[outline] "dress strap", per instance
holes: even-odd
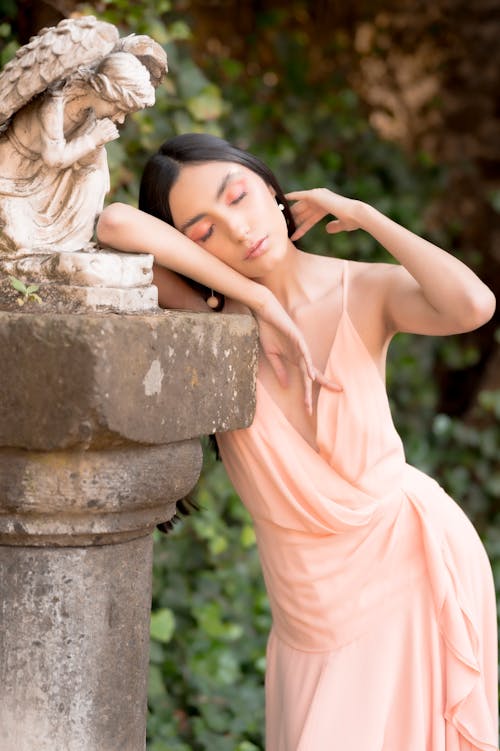
[[[347,307],[348,289],[348,260],[344,259],[343,263],[342,278],[342,310],[345,311]]]

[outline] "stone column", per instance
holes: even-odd
[[[145,747],[146,698],[151,588],[152,529],[173,515],[176,501],[188,492],[197,480],[202,460],[198,435],[246,426],[253,417],[256,334],[252,317],[157,311],[135,315],[30,313],[25,305],[22,313],[0,312],[0,751],[143,751]]]

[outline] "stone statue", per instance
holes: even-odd
[[[104,145],[120,136],[117,127],[129,113],[155,104],[155,90],[166,70],[166,56],[162,48],[149,37],[132,35],[121,39],[114,25],[89,17],[62,20],[56,27],[44,29],[21,48],[0,74],[0,256],[23,256],[50,251],[65,252],[83,250],[91,239],[96,216],[102,209],[105,195],[109,188],[109,176]]]

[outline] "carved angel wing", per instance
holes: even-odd
[[[57,26],[43,29],[26,44],[18,50],[14,58],[7,63],[0,74],[0,126],[8,120],[14,113],[49,86],[68,77],[81,66],[93,66],[114,49],[119,39],[118,30],[112,24],[97,20],[93,15],[80,18],[63,20]]]
[[[133,54],[149,70],[151,84],[157,89],[167,70],[167,57],[165,52],[161,46],[150,37],[146,35],[138,35],[132,34],[119,40],[114,49],[115,52],[127,52]]]

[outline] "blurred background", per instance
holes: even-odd
[[[119,141],[108,146],[112,183],[109,199],[136,203],[140,171],[148,156],[169,136],[191,130],[218,134],[259,155],[276,172],[286,190],[324,186],[374,205],[396,221],[448,249],[471,266],[498,295],[500,291],[500,5],[497,0],[434,0],[371,0],[275,0],[158,0],[145,3],[129,0],[95,2],[0,0],[0,65],[4,65],[34,33],[67,17],[90,13],[117,25],[122,33],[148,33],[166,48],[170,74],[157,92],[156,107],[129,118]],[[219,464],[206,445],[204,470],[192,498],[201,508],[175,526],[167,537],[156,532],[148,727],[148,751],[262,751],[263,747],[263,680],[270,615],[260,573],[252,525]],[[389,352],[388,387],[395,421],[406,445],[408,461],[434,476],[459,503],[476,526],[488,550],[500,590],[500,328],[498,316],[479,330],[458,337],[430,338],[399,334]],[[386,252],[362,231],[330,237],[318,226],[301,241],[305,250],[366,261],[390,260]]]

